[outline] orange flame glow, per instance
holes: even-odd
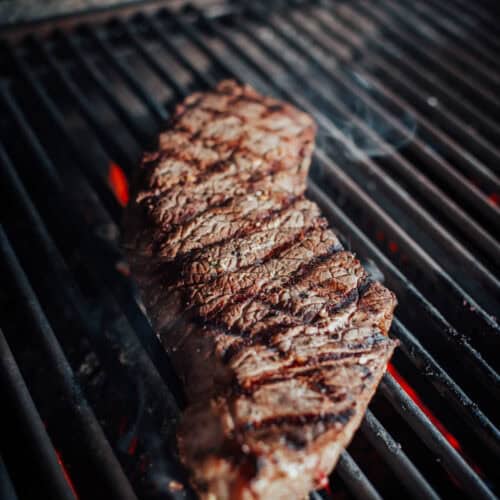
[[[493,204],[497,206],[500,206],[500,194],[498,193],[491,193],[488,197],[489,201]]]
[[[129,184],[126,176],[122,168],[115,163],[114,162],[110,162],[108,174],[108,180],[118,201],[122,206],[126,206],[129,201]]]
[[[79,497],[77,493],[72,480],[65,466],[60,453],[56,450],[55,451],[56,455],[58,464],[59,464],[63,473],[63,475],[70,488],[72,493],[77,500],[79,499]]]
[[[129,455],[134,455],[136,451],[138,443],[138,441],[137,437],[134,436],[131,441],[127,451]]]
[[[461,447],[458,441],[453,434],[451,434],[441,422],[423,402],[416,392],[395,368],[392,364],[389,363],[388,370],[401,387],[423,412],[447,440],[451,445],[454,448],[460,453],[462,453]]]
[[[479,466],[471,460],[463,450],[458,440],[431,411],[425,404],[420,397],[401,374],[396,369],[390,362],[388,368],[389,373],[391,374],[401,387],[422,411],[456,451],[465,459],[477,474],[484,477],[483,472]]]

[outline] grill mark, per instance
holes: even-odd
[[[271,385],[291,380],[291,378],[302,380],[308,384],[310,388],[321,394],[326,395],[336,388],[324,383],[325,379],[322,375],[318,380],[311,380],[311,377],[316,377],[323,372],[324,366],[320,364],[311,368],[298,372],[289,370],[297,367],[291,364],[281,369],[278,376],[273,373],[263,373],[260,377],[241,383],[235,377],[230,385],[233,393],[247,396],[251,396],[259,389],[264,386]],[[358,356],[344,356],[340,359],[334,360],[339,362],[332,365],[327,365],[326,370],[336,369],[343,366],[350,366],[354,364],[353,361]],[[361,379],[364,381],[372,378],[372,371],[366,365],[355,365],[361,367],[364,373]],[[380,349],[380,345],[376,345],[375,350]],[[367,353],[366,351],[359,354],[362,355]],[[340,402],[340,400],[333,400],[333,402]],[[372,354],[373,350],[368,352]]]
[[[228,158],[224,159],[218,159],[211,163],[201,170],[200,165],[204,161],[197,158],[192,158],[187,159],[177,158],[189,164],[194,164],[193,171],[200,170],[199,174],[193,173],[196,177],[195,181],[191,182],[187,182],[181,179],[175,184],[156,193],[159,188],[156,181],[148,188],[155,191],[152,195],[144,197],[141,201],[143,204],[146,200],[150,203],[170,194],[175,190],[183,186],[187,188],[198,186],[204,183],[208,183],[212,177],[230,167],[235,161],[234,159],[237,153],[242,153],[257,159],[257,156],[247,147],[238,145],[236,150],[236,143],[232,149],[229,144],[227,148],[232,150]],[[241,186],[248,184],[253,184],[266,179],[266,177],[297,168],[295,165],[291,166],[277,160],[269,162],[264,162],[263,168],[256,169],[245,182],[245,184],[238,184]],[[180,155],[175,149],[169,148],[163,150],[158,159],[155,160],[155,166],[152,168],[157,168],[162,161],[175,154]],[[235,178],[237,184],[237,179],[242,173],[236,172],[228,176],[228,178]],[[169,174],[165,172],[159,175],[162,177]],[[302,153],[297,158],[303,159]],[[247,173],[250,173],[253,169],[249,169]]]
[[[259,344],[267,345],[276,335],[290,328],[297,326],[306,326],[314,321],[307,322],[302,320],[288,311],[263,300],[272,310],[278,313],[282,313],[293,319],[298,321],[293,324],[279,324],[273,325],[269,328],[250,338],[247,332],[236,329],[227,329],[227,333],[246,339],[250,339],[250,341],[245,341],[236,344],[232,344],[224,354],[223,358],[223,362],[227,364],[237,354],[244,348],[253,346]],[[337,313],[343,310],[354,302],[360,300],[369,288],[369,284],[363,282],[339,303],[331,308]],[[224,325],[215,325],[221,327]]]
[[[282,286],[285,287],[291,287],[297,284],[298,282],[314,272],[320,265],[335,254],[343,250],[343,247],[339,240],[339,242],[331,247],[328,251],[323,254],[316,256],[310,261],[302,267],[296,272],[292,274],[291,278]]]
[[[181,268],[188,263],[193,262],[202,251],[218,246],[223,246],[234,239],[250,236],[256,232],[260,227],[255,224],[251,227],[248,227],[241,231],[241,232],[227,238],[205,245],[201,248],[196,248],[186,253],[176,257],[173,261],[167,261],[170,263],[178,263],[179,273]],[[279,217],[294,204],[304,198],[303,194],[287,201],[280,209],[269,211],[268,215],[258,221],[262,224],[269,222]],[[319,223],[324,224],[325,219],[320,216],[315,219]],[[218,277],[227,273],[222,273],[208,282],[204,282],[204,284],[208,284]],[[254,263],[239,269],[241,270],[256,264]],[[178,286],[183,287],[182,283]]]
[[[326,309],[329,314],[337,313],[342,311],[351,304],[360,300],[368,288],[367,280],[363,279],[361,283],[346,294],[335,304],[326,306]],[[274,311],[279,312],[300,320],[300,325],[306,325],[311,324],[320,319],[320,312],[309,318],[303,318],[292,313],[286,306],[284,307],[267,302],[264,297],[263,301],[271,307]],[[315,292],[314,287],[308,291],[311,292]],[[329,257],[324,257],[323,261]],[[321,266],[321,263],[317,264]],[[314,268],[311,272],[314,272]],[[293,286],[292,284],[287,286]]]
[[[374,331],[374,335],[369,343],[365,343],[351,344],[347,346],[350,349],[356,349],[356,352],[328,353],[323,353],[317,356],[307,358],[304,360],[296,361],[290,366],[309,366],[313,364],[319,364],[326,361],[333,361],[351,358],[358,358],[365,354],[370,354],[376,349],[382,346],[382,344],[388,340],[383,334],[378,334],[378,331]]]
[[[274,258],[279,258],[282,253],[293,247],[293,246],[306,238],[308,234],[321,227],[324,219],[320,217],[318,220],[321,225],[313,225],[298,233],[292,241],[287,242],[275,249],[277,251],[271,252],[267,259],[263,259],[259,262],[255,263],[245,267],[248,269],[257,265],[261,265]],[[231,300],[220,309],[216,309],[207,317],[203,319],[210,320],[216,315],[224,314],[228,307],[229,307],[247,300],[257,298],[261,292],[249,293],[249,289],[254,285],[250,285],[250,286],[240,290],[235,294]],[[243,267],[234,272],[241,272],[245,270]],[[216,279],[217,279],[225,275],[224,274],[220,274]]]
[[[284,366],[278,369],[281,376],[276,377],[273,372],[265,372],[256,378],[240,383],[236,378],[233,382],[232,389],[237,392],[250,396],[254,394],[259,388],[268,383],[274,384],[282,381],[289,380],[289,375],[303,377],[307,377],[303,371],[300,374],[288,373],[289,369],[304,367],[311,367],[309,370],[310,375],[316,373],[323,363],[331,361],[347,361],[351,362],[366,354],[371,354],[379,350],[384,350],[386,346],[384,343],[387,339],[384,335],[383,338],[375,341],[369,344],[359,344],[351,348],[364,349],[353,352],[324,353],[318,356],[314,356],[301,360],[295,360]],[[371,376],[371,372],[365,376],[368,380]]]
[[[210,284],[216,279],[233,272],[240,272],[245,271],[254,266],[262,264],[275,257],[290,248],[302,238],[303,239],[307,231],[316,229],[327,226],[326,220],[321,216],[316,216],[311,221],[310,225],[303,226],[302,228],[290,228],[294,231],[297,231],[290,240],[286,241],[280,245],[271,248],[266,255],[255,261],[243,266],[234,269],[230,271],[223,271],[215,276],[203,282],[196,283],[197,286]],[[221,242],[217,242],[214,244],[194,251],[197,253],[218,246],[224,246],[230,241],[234,240],[234,238],[229,238]],[[271,222],[280,217],[286,210],[290,209],[295,202],[285,209],[280,211],[264,222]],[[255,228],[250,232],[239,237],[249,237],[260,232],[255,230]],[[196,255],[189,260],[193,263],[196,259]],[[273,231],[276,229],[268,229],[267,232]],[[291,230],[289,234],[293,234]]]
[[[327,311],[331,314],[341,312],[347,307],[355,302],[359,302],[363,298],[369,287],[372,281],[369,277],[364,277],[358,285],[345,295],[343,297],[339,302],[330,306],[327,306]],[[319,318],[319,314],[318,312],[311,322],[313,322]]]
[[[233,394],[242,395],[249,397],[253,396],[255,392],[264,386],[270,386],[284,382],[289,381],[291,377],[283,376],[279,377],[267,376],[263,376],[263,377],[254,381],[247,385],[242,385],[235,379],[231,388]],[[304,381],[305,384],[312,390],[317,393],[327,397],[333,403],[339,403],[347,399],[347,394],[345,392],[338,395],[331,395],[334,391],[338,390],[338,387],[334,387],[327,384],[323,380],[315,381],[308,380],[304,374],[302,373],[297,374],[292,372],[291,375]],[[309,371],[316,373],[319,368],[316,368]]]
[[[258,422],[250,422],[241,426],[238,430],[241,432],[246,432],[274,426],[280,427],[284,425],[309,425],[319,423],[330,425],[338,423],[345,425],[355,413],[354,409],[351,407],[340,412],[322,413],[324,414],[305,413],[297,415],[288,415],[277,417],[269,417]]]
[[[341,244],[337,243],[330,246],[325,253],[314,257],[309,261],[307,261],[300,265],[298,269],[291,274],[291,278],[282,285],[281,287],[291,286],[289,282],[296,278],[297,280],[301,278],[302,269],[306,266],[311,265],[317,265],[317,260],[321,258],[327,258],[343,249]],[[254,294],[248,293],[244,295],[242,297],[238,302],[232,302],[226,305],[222,310],[218,311],[220,313],[224,313],[229,306],[249,299],[256,300],[261,300],[261,292],[260,290]],[[327,224],[321,226],[316,226],[316,225],[309,227],[303,235],[302,240],[311,232]],[[278,288],[274,288],[265,292],[267,293],[274,293]],[[293,244],[283,250],[285,251],[293,246]],[[278,252],[278,254],[272,257],[279,257],[279,254],[284,252]],[[323,221],[324,220],[321,216],[319,220]],[[262,301],[269,305],[266,301],[262,299]],[[241,290],[244,294],[245,290]],[[242,331],[240,335],[244,335]],[[298,242],[298,239],[294,244]]]
[[[171,261],[166,261],[156,267],[156,273],[161,273],[164,277],[163,285],[174,285],[175,280],[179,280],[178,276],[182,274],[182,269],[185,263],[196,259],[193,255],[203,250],[214,246],[226,244],[232,238],[228,238],[221,242],[216,242],[211,245],[207,245],[202,249],[196,249]],[[308,232],[326,225],[326,221],[323,217],[319,216],[314,219],[312,224],[295,235],[293,239],[288,241],[277,247],[273,248],[265,258],[242,267],[237,270],[243,271],[258,264],[262,264],[284,251],[303,238]],[[236,329],[230,329],[225,327],[223,323],[210,318],[224,311],[225,308],[245,300],[245,297],[240,301],[234,300],[231,304],[227,304],[223,309],[216,311],[209,317],[204,317],[194,316],[193,319],[199,326],[214,328],[228,335],[247,336],[243,333]],[[184,313],[192,312],[197,306],[197,304],[191,304],[184,296],[184,301],[186,306]],[[222,273],[203,283],[205,285],[209,284],[217,279],[227,273]],[[272,218],[277,217],[287,209],[285,208],[277,212]],[[185,288],[182,283],[174,289]],[[251,231],[248,235],[252,235]]]
[[[175,131],[189,133],[188,143],[198,139],[201,132],[200,129],[193,132],[188,128],[179,124],[182,119],[188,110],[195,108],[201,104],[199,108],[218,118],[224,118],[235,117],[244,124],[248,123],[248,119],[244,116],[240,116],[231,111],[223,111],[212,108],[207,108],[203,107],[203,96],[189,105],[183,105],[182,111],[175,115],[168,121],[167,125],[161,132]],[[223,142],[231,152],[230,157],[225,160],[217,160],[210,164],[202,171],[202,179],[210,176],[217,171],[217,165],[228,162],[238,152],[253,156],[257,155],[247,147],[241,144],[245,134],[241,134],[237,139],[233,140],[234,144],[232,146],[230,141]],[[259,117],[260,119],[269,117],[274,112],[283,111],[287,108],[279,105],[267,105],[256,99],[250,100],[242,95],[231,101],[232,105],[242,101],[255,102],[266,107]],[[173,148],[166,147],[158,152],[158,157],[150,161],[143,161],[142,166],[148,165],[148,168],[155,168],[170,155],[182,153]],[[185,160],[188,163],[193,163],[199,168],[203,160],[192,157]],[[178,183],[165,191],[154,195],[153,201],[167,194],[172,189],[181,183]],[[309,126],[305,126],[293,137],[298,138],[307,134]],[[298,154],[299,165],[305,156],[305,149],[303,146]],[[276,130],[271,130],[261,125],[256,129],[276,134]],[[289,137],[280,137],[281,142],[289,142]],[[213,171],[207,176],[203,175],[208,170]],[[208,147],[203,139],[203,147]],[[269,171],[271,174],[275,165]],[[280,163],[274,160],[273,164]],[[151,188],[156,187],[153,184]]]
[[[199,211],[194,207],[189,211],[188,211],[175,223],[167,223],[167,229],[162,229],[161,236],[156,239],[155,242],[160,247],[155,250],[160,250],[162,245],[166,243],[169,237],[177,231],[180,227],[189,223],[197,217],[201,217],[206,213],[213,209],[222,208],[229,205],[234,199],[243,194],[238,195],[234,194],[215,203],[208,204],[203,210]],[[258,190],[254,189],[258,186],[257,182],[248,182],[240,185],[249,188],[244,193],[248,195],[254,194]],[[146,216],[151,218],[152,214],[148,208],[149,207],[144,207],[146,212]],[[190,206],[193,201],[192,199],[186,202],[186,206]],[[297,197],[290,193],[289,199]],[[160,195],[161,198],[164,195]],[[160,227],[162,227],[160,222]]]
[[[204,245],[203,249],[209,248],[217,244],[223,244],[230,240],[246,234],[250,234],[258,228],[257,223],[258,222],[262,223],[267,221],[275,215],[281,213],[290,207],[291,204],[304,195],[294,196],[290,195],[288,198],[284,198],[282,205],[279,209],[271,210],[267,210],[266,215],[252,223],[252,225],[243,228],[227,238]],[[159,253],[167,241],[169,236],[177,230],[183,225],[190,222],[190,220],[175,225],[166,232],[162,232],[152,244],[153,252]],[[202,216],[207,212],[215,208],[221,208],[231,202],[233,198],[230,198],[219,205],[215,205],[207,208],[194,217]],[[200,250],[200,248],[196,248],[171,260],[176,260],[180,258],[186,258],[190,255],[192,255]]]
[[[306,380],[306,385],[312,390],[317,393],[327,397],[332,403],[337,404],[342,402],[346,400],[348,396],[346,392],[341,392],[339,395],[334,393],[340,389],[336,386],[332,386],[327,384],[323,378],[322,380],[316,381]],[[351,386],[350,388],[352,393],[353,386]]]

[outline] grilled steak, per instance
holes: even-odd
[[[387,335],[396,301],[392,293],[377,282],[372,282],[355,256],[344,250],[315,205],[303,197],[316,129],[311,118],[289,105],[260,95],[250,88],[228,80],[209,93],[195,93],[178,106],[167,130],[160,134],[158,150],[144,155],[132,203],[126,212],[125,241],[132,267],[154,326],[185,386],[188,402],[179,427],[178,442],[182,460],[191,472],[193,484],[203,499],[303,498],[333,467],[358,426],[396,344]]]

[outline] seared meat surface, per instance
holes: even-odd
[[[145,154],[125,223],[125,242],[149,315],[184,384],[189,403],[179,426],[178,441],[182,460],[191,472],[193,484],[203,499],[302,499],[335,465],[343,448],[348,444],[360,422],[396,344],[387,335],[396,302],[394,295],[380,284],[371,281],[355,256],[344,249],[315,204],[303,197],[316,128],[311,118],[288,104],[260,95],[250,88],[227,80],[208,93],[195,93],[178,106],[168,128],[159,135],[158,150]]]

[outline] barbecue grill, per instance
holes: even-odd
[[[313,498],[400,498],[403,493],[416,498],[495,498],[499,493],[499,327],[500,207],[500,16],[492,0],[472,5],[465,0],[415,2],[390,0],[341,2],[304,0],[292,2],[211,2],[205,7],[151,2],[90,15],[73,16],[5,30],[0,52],[0,201],[2,208],[0,236],[0,373],[3,423],[0,433],[0,491],[2,498],[194,498],[175,454],[175,423],[184,398],[168,357],[152,331],[120,248],[120,216],[141,150],[150,146],[177,101],[193,91],[207,88],[224,78],[234,78],[293,103],[312,114],[320,126],[309,190],[347,246],[357,253],[370,272],[398,294],[399,305],[391,334],[401,342],[361,428],[335,470]]]

